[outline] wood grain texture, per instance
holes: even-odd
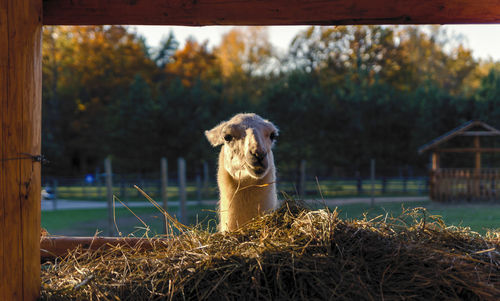
[[[108,0],[44,0],[44,25],[99,25],[103,24],[172,25],[200,26],[207,25],[332,25],[355,24],[456,24],[479,23],[500,23],[500,0],[355,0],[266,0]]]
[[[41,55],[42,0],[7,0],[0,3],[0,164],[0,276],[0,300],[35,300],[39,297],[40,283],[40,254],[39,250],[40,236],[40,163],[34,162],[26,154],[40,155],[41,136]]]

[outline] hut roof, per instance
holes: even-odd
[[[500,136],[500,130],[497,129],[481,121],[475,120],[471,120],[444,134],[434,139],[428,143],[420,147],[418,151],[420,154],[424,152],[437,147],[443,143],[457,136]],[[471,131],[469,130],[476,127],[480,127],[483,129],[480,131]]]

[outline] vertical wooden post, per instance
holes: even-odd
[[[202,188],[201,177],[199,173],[197,171],[196,176],[196,184],[197,196],[197,200],[198,204],[201,204],[202,198]]]
[[[476,149],[475,156],[475,164],[474,177],[473,175],[474,181],[474,199],[477,200],[480,198],[480,193],[481,195],[480,188],[480,184],[481,164],[481,152],[479,151],[480,145],[480,137],[475,135],[474,140],[474,148]]]
[[[479,151],[480,147],[480,138],[479,136],[475,136],[474,139],[474,147],[476,148],[475,157],[475,170],[476,174],[479,174],[481,169],[481,152]]]
[[[106,186],[107,184],[107,196],[108,218],[108,228],[107,230],[108,236],[113,236],[114,232],[113,223],[113,190],[112,171],[111,160],[108,156],[105,160]]]
[[[430,177],[429,186],[430,196],[431,200],[437,200],[437,187],[438,175],[437,177],[439,166],[439,154],[436,152],[432,152],[431,157],[431,166]]]
[[[358,196],[359,195],[363,193],[363,187],[361,175],[359,171],[356,171],[356,184]]]
[[[42,0],[0,0],[0,276],[0,300],[35,300],[39,297],[40,283],[40,244],[41,186],[40,162],[33,160],[29,155],[41,155],[41,61]]]
[[[374,207],[374,202],[375,202],[374,198],[375,190],[375,159],[371,159],[370,170],[371,188],[371,201],[370,203],[371,207]]]
[[[305,193],[306,185],[306,161],[304,160],[303,159],[300,163],[300,170],[299,189],[299,196],[301,200],[305,201],[305,197],[306,191]]]
[[[178,168],[179,190],[179,209],[180,221],[185,224],[186,222],[187,224],[186,207],[185,209],[186,203],[186,171],[185,160],[182,158],[178,158]]]
[[[52,198],[53,206],[53,210],[56,211],[57,209],[58,191],[58,182],[55,178],[52,182],[53,194],[53,200]]]
[[[435,152],[432,152],[432,170],[435,171],[438,169],[439,169],[439,154]]]
[[[167,211],[168,205],[168,195],[167,191],[168,183],[168,163],[166,158],[161,158],[161,195],[162,205],[164,210]],[[167,219],[165,215],[164,218],[164,233],[167,234],[168,227],[167,226]]]
[[[101,188],[102,188],[101,174],[100,173],[99,168],[96,168],[96,173],[95,177],[96,181],[95,180],[97,193],[97,198],[100,199],[102,194]]]

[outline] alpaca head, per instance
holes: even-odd
[[[224,168],[234,179],[243,179],[247,178],[260,179],[266,176],[270,170],[274,168],[273,155],[271,149],[278,134],[277,128],[270,122],[253,113],[245,114],[237,114],[228,121],[223,122],[205,133],[208,140],[214,146],[222,145],[222,152],[224,160]]]

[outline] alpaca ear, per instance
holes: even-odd
[[[220,145],[224,143],[223,137],[221,135],[222,130],[224,126],[224,123],[222,123],[210,130],[205,131],[205,134],[208,140],[211,144],[211,145],[215,147]]]
[[[279,134],[279,129],[271,122],[267,120],[266,121],[272,130],[276,135],[277,137]]]

